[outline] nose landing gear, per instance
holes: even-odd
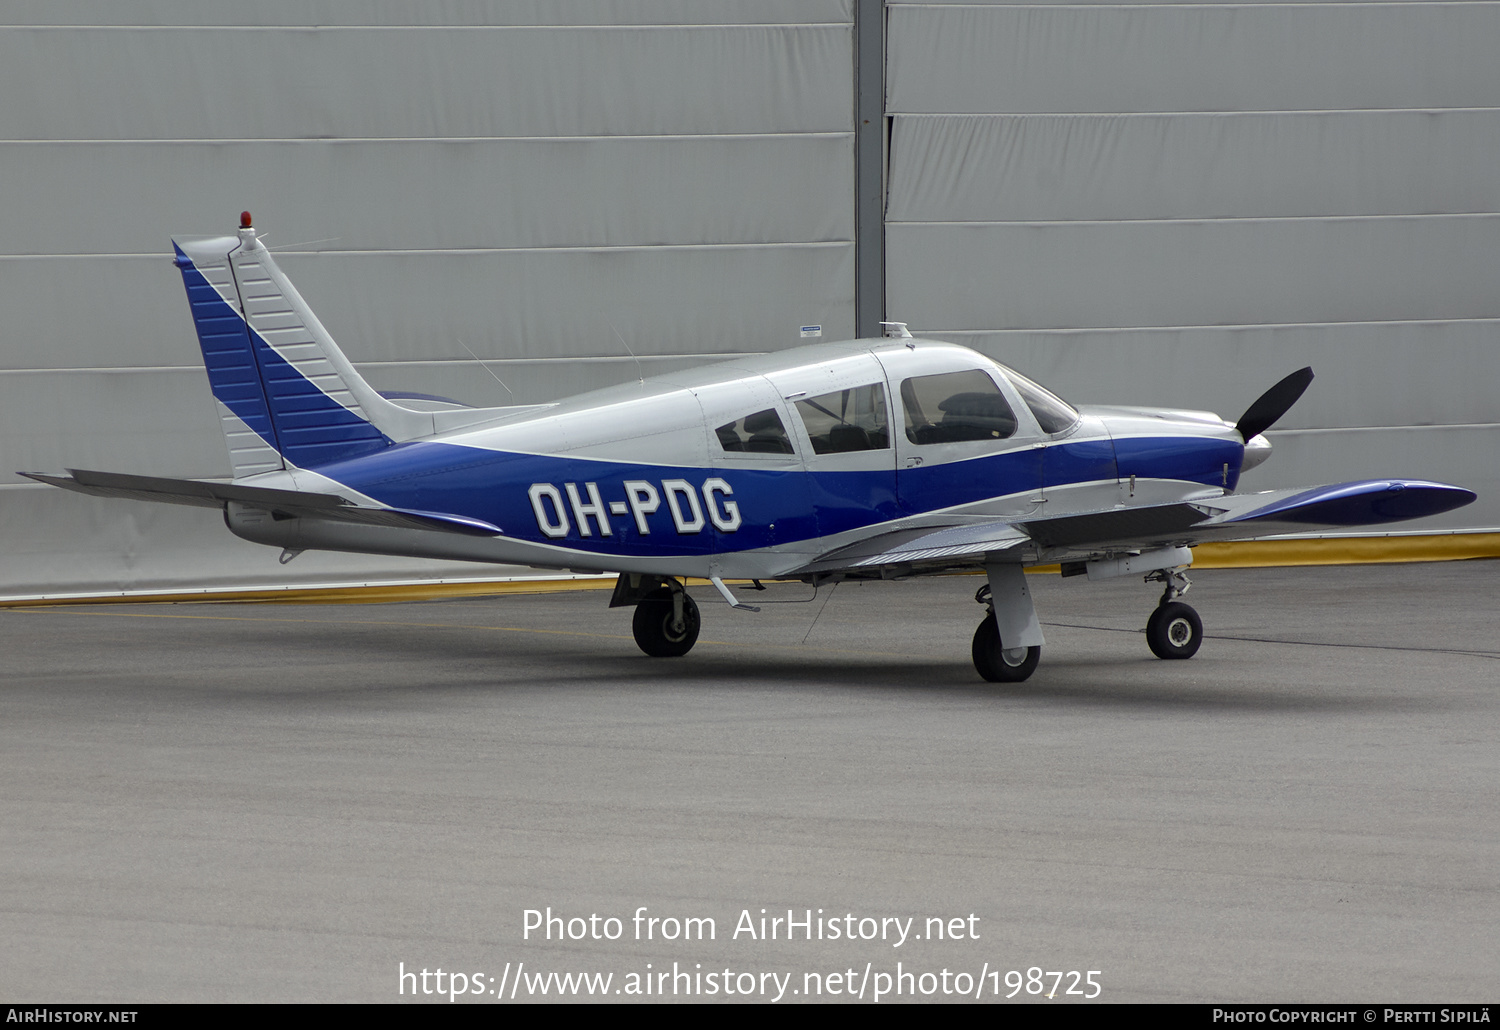
[[[1193,657],[1198,651],[1203,639],[1202,622],[1195,608],[1176,600],[1190,589],[1190,581],[1182,569],[1160,569],[1146,576],[1146,582],[1162,582],[1166,586],[1157,607],[1148,620],[1146,631],[1148,646],[1157,657],[1163,659],[1185,659]]]

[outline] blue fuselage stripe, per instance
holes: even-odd
[[[683,468],[571,457],[526,454],[426,441],[398,444],[383,451],[319,467],[317,471],[391,507],[451,513],[499,525],[510,537],[598,553],[646,556],[736,552],[793,543],[869,527],[908,515],[927,513],[1038,489],[1045,475],[1046,487],[1117,481],[1114,449],[1108,439],[1091,439],[1039,449],[1021,448],[958,462],[921,466],[916,469],[839,472],[777,471],[736,467]],[[1133,449],[1158,478],[1184,479],[1216,486],[1222,477],[1221,460],[1238,448],[1215,439],[1176,436]],[[680,480],[691,485],[703,517],[701,528],[679,532],[662,483]],[[543,531],[529,491],[537,483],[556,489],[568,526],[566,534],[547,536]],[[649,482],[661,498],[655,511],[641,514],[649,532],[640,533],[625,482]],[[572,483],[585,509],[592,505],[586,484],[595,484],[611,536],[602,536],[598,515],[579,519],[565,488]],[[726,501],[737,506],[740,523],[730,532],[715,528],[709,506],[717,503],[721,523],[727,521]],[[556,505],[548,499],[542,507],[556,534],[559,519]],[[705,484],[716,478],[725,481],[729,491],[705,492]],[[580,534],[579,521],[589,525],[590,536]],[[1176,466],[1169,467],[1169,452],[1177,454]],[[1170,475],[1173,469],[1202,475]],[[685,500],[678,505],[689,519]]]

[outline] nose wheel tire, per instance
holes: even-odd
[[[1020,682],[1026,680],[1038,666],[1041,647],[1035,646],[1024,648],[1004,648],[993,616],[986,616],[975,631],[972,644],[972,658],[977,671],[987,682]]]
[[[1203,640],[1202,622],[1197,612],[1189,605],[1179,602],[1168,602],[1157,607],[1148,621],[1146,632],[1149,648],[1160,659],[1187,659],[1196,654]]]
[[[662,591],[659,595],[640,601],[636,606],[632,626],[635,641],[644,653],[653,657],[678,657],[686,654],[692,649],[699,635],[701,623],[698,607],[690,596],[683,594],[681,626],[676,625],[673,602],[670,591]]]

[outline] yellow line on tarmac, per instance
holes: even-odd
[[[1205,543],[1194,549],[1194,568],[1226,568],[1427,562],[1495,558],[1500,557],[1500,533],[1452,533],[1437,535],[1326,538]]]
[[[476,581],[340,587],[225,590],[106,596],[31,599],[0,602],[0,607],[24,607],[108,604],[113,603],[278,603],[319,604],[380,603],[470,597],[540,594],[566,591],[613,589],[615,580],[559,578],[515,581]]]
[[[1500,558],[1500,533],[1459,533],[1204,543],[1194,549],[1194,569],[1402,563]],[[475,581],[389,585],[208,591],[0,601],[0,608],[131,603],[358,604],[553,593],[567,591],[613,589],[613,578],[563,578],[510,581]],[[1032,572],[1058,572],[1058,565],[1033,567]],[[706,585],[706,580],[690,579],[689,585]]]

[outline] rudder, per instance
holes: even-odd
[[[290,466],[309,468],[375,451],[434,431],[431,415],[399,407],[381,397],[359,376],[255,234],[246,215],[237,236],[180,238],[172,240],[237,479]]]

